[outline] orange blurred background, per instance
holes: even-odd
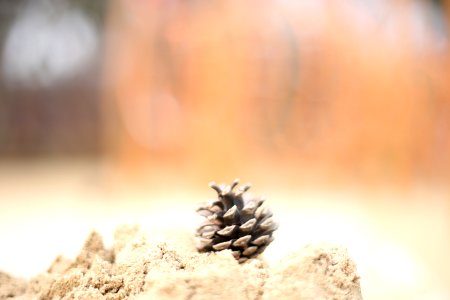
[[[307,1],[303,3],[266,1],[261,2],[215,1],[211,3],[171,1],[118,1],[112,6],[107,23],[105,81],[108,87],[104,99],[108,136],[106,151],[114,153],[124,169],[142,166],[142,162],[188,164],[188,170],[195,166],[196,177],[209,178],[213,175],[229,178],[246,165],[257,167],[284,165],[295,170],[319,169],[331,176],[354,176],[369,180],[403,183],[416,179],[439,179],[448,177],[450,168],[449,79],[446,71],[449,67],[446,20],[434,21],[437,8],[424,2],[402,1],[380,4],[365,0],[358,3],[327,3]]]
[[[195,225],[191,215],[196,203],[214,195],[207,188],[208,181],[230,181],[237,176],[254,184],[254,194],[266,194],[280,221],[279,235],[265,256],[271,262],[304,244],[324,240],[347,245],[360,270],[364,299],[450,299],[450,237],[450,99],[449,4],[444,1],[407,0],[399,1],[352,0],[348,1],[241,1],[161,0],[67,1],[38,0],[13,5],[0,0],[2,58],[0,84],[0,212],[1,228],[0,270],[27,277],[42,272],[59,251],[73,256],[90,228],[98,229],[107,237],[120,222],[137,222],[148,228]],[[25,257],[31,242],[37,248],[35,256]]]

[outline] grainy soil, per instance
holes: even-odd
[[[101,236],[94,231],[90,234],[77,257],[73,260],[58,256],[47,271],[32,278],[28,281],[12,277],[4,273],[0,273],[0,299],[106,299],[110,300],[131,299],[325,299],[362,299],[359,280],[354,263],[343,248],[324,244],[309,245],[285,257],[269,268],[262,258],[252,259],[239,265],[229,250],[213,253],[197,253],[192,236],[188,231],[173,231],[160,234],[158,239],[151,234],[144,232],[137,226],[121,226],[115,231],[113,247],[106,250]]]

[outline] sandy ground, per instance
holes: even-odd
[[[166,232],[162,234],[143,233],[138,226],[121,226],[116,231],[112,249],[106,249],[99,234],[92,232],[77,257],[72,261],[59,256],[47,271],[27,281],[10,277],[0,273],[0,299],[183,299],[336,299],[362,299],[355,265],[344,249],[327,245],[310,245],[285,258],[271,269],[261,259],[252,259],[242,264],[237,263],[230,250],[213,253],[197,253],[190,231]]]
[[[271,273],[285,265],[287,257],[303,251],[306,244],[319,245],[323,241],[346,248],[357,269],[364,299],[450,299],[450,260],[446,258],[450,250],[450,203],[447,191],[422,186],[406,191],[399,191],[389,188],[363,189],[355,186],[297,187],[254,183],[254,194],[266,194],[270,206],[281,225],[275,240],[266,251],[263,258]],[[15,277],[22,277],[27,281],[46,271],[58,255],[62,254],[72,261],[76,259],[86,238],[93,229],[99,232],[107,249],[115,248],[114,231],[120,224],[139,224],[145,232],[175,230],[184,229],[191,233],[199,220],[194,212],[197,203],[215,195],[207,187],[193,186],[180,180],[174,185],[169,184],[153,185],[148,189],[129,186],[112,186],[104,183],[102,165],[94,161],[58,162],[0,163],[0,270]],[[7,277],[1,276],[0,280],[4,282]]]

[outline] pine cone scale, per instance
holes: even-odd
[[[256,223],[256,219],[254,218],[252,218],[242,225],[241,225],[239,229],[241,233],[247,234],[251,232],[253,229]]]
[[[254,246],[250,246],[252,247],[249,247],[242,252],[243,255],[248,256],[252,255],[253,254],[257,251],[258,247]]]
[[[251,238],[251,235],[247,235],[245,236],[240,238],[234,241],[233,246],[240,247],[246,247]]]
[[[217,251],[228,249],[231,245],[232,241],[227,241],[225,242],[224,242],[213,245],[213,249],[215,249]]]
[[[237,206],[235,205],[229,209],[223,216],[223,219],[226,221],[230,221],[230,222],[235,220],[237,215]]]
[[[270,237],[268,236],[270,235],[263,235],[252,241],[252,244],[259,246],[261,246],[267,243]]]
[[[235,225],[230,225],[219,231],[217,231],[217,234],[223,236],[232,236],[232,235],[235,231],[237,228],[237,226]]]

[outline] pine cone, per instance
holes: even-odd
[[[196,211],[207,219],[204,222],[197,230],[197,247],[200,252],[213,251],[219,251],[227,249],[231,249],[234,257],[241,263],[263,252],[268,245],[273,241],[273,232],[277,229],[277,225],[272,218],[272,214],[270,210],[261,206],[265,202],[263,198],[244,199],[243,195],[250,188],[250,184],[242,186],[236,191],[233,189],[238,185],[239,181],[237,178],[231,185],[218,185],[214,182],[209,185],[218,193],[218,199],[209,202],[200,206]]]

